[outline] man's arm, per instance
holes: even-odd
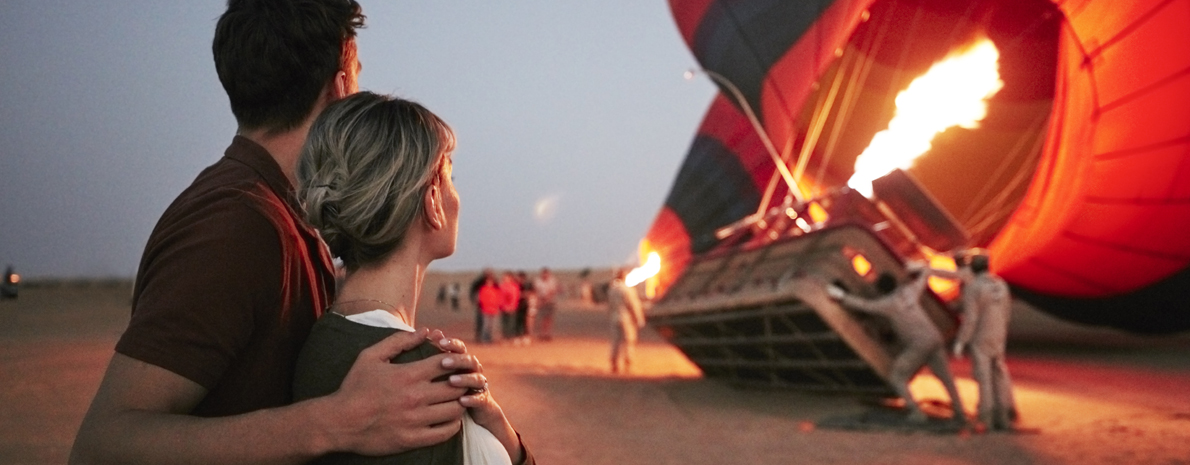
[[[954,342],[952,348],[952,352],[956,357],[961,356],[964,348],[970,341],[973,335],[977,320],[980,316],[979,309],[979,295],[981,291],[978,283],[970,282],[965,285],[962,292],[960,324],[957,330]]]
[[[400,332],[363,351],[336,393],[287,406],[227,417],[201,418],[186,414],[206,395],[206,390],[193,381],[172,372],[117,353],[113,357],[99,389],[83,421],[70,456],[70,463],[300,463],[332,451],[351,451],[368,455],[391,454],[444,441],[457,432],[463,408],[457,401],[465,390],[442,383],[431,383],[432,378],[460,369],[474,369],[478,362],[466,354],[443,354],[410,364],[389,364],[391,357],[420,343],[427,336],[425,330],[414,333]],[[449,370],[442,365],[449,359]]]
[[[833,285],[828,285],[826,289],[828,296],[837,301],[845,307],[861,311],[866,313],[881,314],[887,313],[883,306],[879,304],[880,300],[871,300],[847,294],[843,289]]]
[[[922,271],[928,274],[934,276],[944,279],[958,281],[965,281],[964,277],[960,272],[937,268],[926,266]]]

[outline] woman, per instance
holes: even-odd
[[[451,180],[454,134],[445,122],[417,103],[364,91],[332,104],[314,122],[298,163],[298,194],[310,223],[320,231],[332,254],[342,260],[347,274],[333,304],[315,325],[297,362],[294,386],[295,399],[325,395],[336,390],[360,350],[398,330],[413,331],[424,276],[430,261],[451,255],[455,251],[460,200]],[[506,417],[483,381],[483,388],[458,399],[468,410],[461,432],[447,442],[387,457],[367,457],[336,453],[322,458],[319,463],[517,463],[532,462]],[[441,351],[427,342],[413,351],[401,354],[394,363],[426,358]],[[483,377],[481,373],[453,375]]]
[[[479,342],[486,344],[493,343],[493,335],[500,312],[500,307],[503,302],[503,295],[495,282],[495,278],[490,275],[486,275],[485,280],[477,294],[477,300],[483,320],[481,334]]]

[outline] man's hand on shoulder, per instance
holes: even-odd
[[[394,364],[390,362],[395,356],[424,342],[429,334],[426,329],[413,332],[399,332],[362,351],[337,392],[325,397],[311,401],[323,403],[330,450],[354,452],[365,455],[386,455],[435,444],[446,440],[459,431],[464,408],[457,400],[466,394],[466,388],[456,387],[445,381],[434,381],[451,372],[477,370],[478,361],[472,356],[458,352],[467,350],[458,340],[445,341],[439,332],[432,342],[448,352],[410,363]]]
[[[460,341],[439,337],[438,346],[448,352],[410,363],[392,364],[391,358],[426,341],[427,330],[400,332],[361,352],[339,390],[330,395],[276,408],[225,417],[201,418],[188,414],[206,396],[206,390],[193,381],[159,367],[116,353],[83,421],[71,452],[70,463],[170,463],[181,457],[196,463],[258,462],[299,463],[333,451],[347,451],[368,455],[387,455],[443,442],[459,431],[464,407],[459,401],[469,388],[444,381],[446,374],[480,370],[477,359],[468,354]]]

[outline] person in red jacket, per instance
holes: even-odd
[[[503,297],[501,308],[501,323],[503,340],[510,340],[516,337],[515,328],[515,324],[516,312],[520,299],[521,290],[520,285],[515,276],[511,271],[507,271],[503,276],[502,280],[499,286]]]
[[[504,301],[504,297],[493,276],[490,273],[486,274],[484,282],[477,292],[477,303],[482,315],[482,325],[481,334],[479,339],[481,343],[489,343],[493,342],[493,334],[497,319],[501,313],[501,308]]]

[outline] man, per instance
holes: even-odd
[[[371,455],[390,454],[440,442],[458,432],[463,408],[457,400],[479,377],[464,376],[466,386],[430,381],[447,372],[479,369],[475,358],[462,354],[443,354],[412,364],[393,365],[388,360],[424,341],[428,332],[401,333],[365,350],[335,394],[291,404],[292,368],[313,323],[332,300],[334,275],[325,246],[303,219],[293,193],[296,162],[311,121],[328,103],[356,92],[359,67],[354,38],[364,18],[355,0],[230,0],[216,27],[213,49],[216,68],[238,123],[238,131],[224,157],[203,172],[166,210],[152,233],[143,255],[134,294],[132,316],[76,438],[70,463],[301,463],[335,450]],[[462,345],[434,335],[441,347],[459,352]]]
[[[523,271],[518,271],[516,275],[520,288],[519,298],[516,311],[516,325],[514,345],[530,345],[533,335],[532,330],[537,311],[537,298],[534,286],[534,280],[529,279],[527,273]]]
[[[624,282],[626,274],[626,269],[617,269],[608,291],[609,318],[612,332],[612,341],[610,357],[612,373],[629,372],[634,355],[634,349],[639,329],[644,327],[646,323],[641,303],[635,290]]]
[[[832,285],[827,288],[828,294],[846,307],[886,317],[904,348],[894,358],[889,374],[889,380],[898,395],[904,399],[909,414],[907,419],[913,422],[924,422],[928,419],[915,400],[908,387],[909,382],[924,365],[928,364],[932,372],[944,385],[949,395],[956,422],[965,422],[966,418],[959,395],[952,376],[944,349],[944,341],[942,335],[926,314],[919,301],[926,287],[928,277],[927,268],[917,263],[910,263],[908,267],[913,280],[898,288],[895,277],[885,272],[877,279],[876,286],[882,297],[872,300],[847,295],[843,290]]]
[[[551,270],[547,267],[543,267],[539,276],[534,282],[534,288],[537,296],[538,308],[538,329],[537,334],[539,339],[543,341],[550,341],[552,338],[552,329],[556,308],[556,300],[559,288],[557,280],[552,274]]]
[[[989,259],[987,255],[979,254],[970,257],[969,267],[973,277],[964,280],[962,291],[962,318],[953,348],[954,355],[961,356],[965,346],[971,355],[973,375],[979,385],[978,418],[984,426],[993,430],[1010,430],[1016,412],[1011,383],[1004,357],[1005,353],[1005,343],[1011,311],[1011,295],[1007,284],[1000,278],[989,272]]]
[[[452,311],[457,312],[459,309],[459,302],[460,286],[458,282],[451,282],[447,289],[448,293],[448,297]]]
[[[15,299],[18,297],[18,290],[19,276],[14,271],[12,266],[8,265],[5,270],[3,278],[3,281],[0,281],[0,299],[6,299],[10,298]]]

